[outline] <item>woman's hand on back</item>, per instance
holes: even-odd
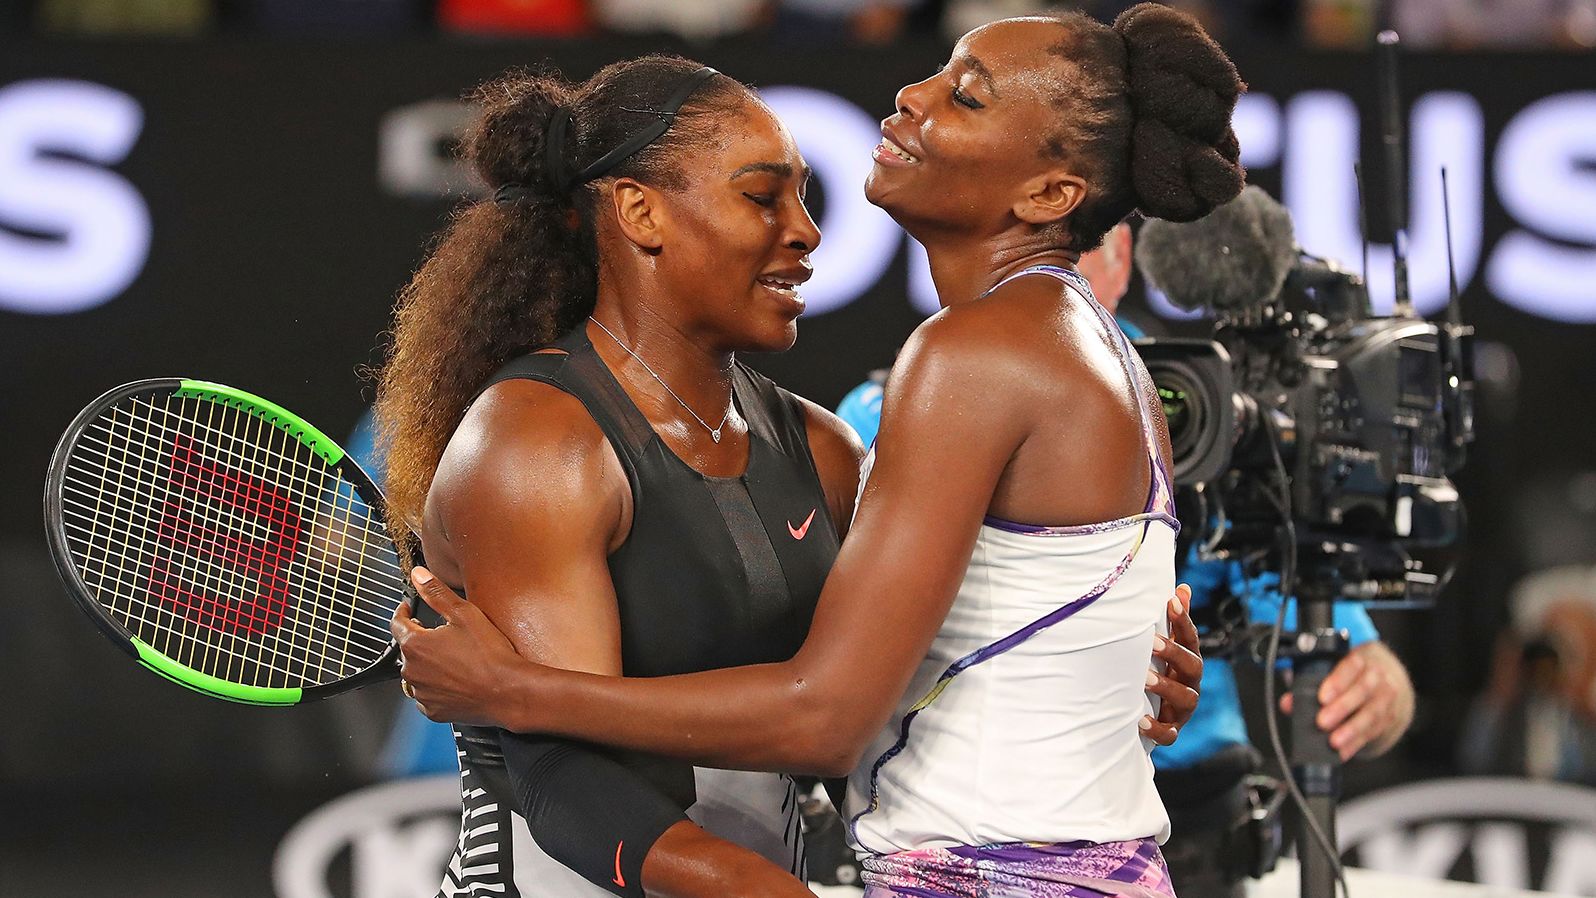
[[[1150,667],[1147,692],[1160,698],[1159,717],[1144,716],[1141,724],[1144,735],[1159,745],[1167,746],[1175,741],[1181,728],[1191,719],[1198,704],[1203,668],[1199,645],[1199,634],[1190,614],[1191,590],[1187,584],[1180,584],[1168,606],[1169,638],[1155,635],[1152,656],[1163,664]]]
[[[445,621],[437,628],[427,628],[416,620],[406,603],[398,609],[389,627],[404,656],[404,676],[422,713],[436,721],[515,728],[502,712],[516,701],[504,692],[510,684],[535,676],[539,666],[521,657],[502,633],[484,615],[420,566],[410,575],[419,594]],[[1165,673],[1149,668],[1152,681],[1146,691],[1161,698],[1159,718],[1143,717],[1143,733],[1159,745],[1171,745],[1192,716],[1198,703],[1203,666],[1197,630],[1190,616],[1190,587],[1181,583],[1168,607],[1170,638],[1156,637],[1153,656],[1163,662]]]

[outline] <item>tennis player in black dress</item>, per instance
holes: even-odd
[[[513,75],[478,90],[483,113],[468,141],[467,154],[496,196],[464,210],[403,297],[378,407],[389,430],[393,514],[420,532],[430,567],[487,613],[529,656],[582,670],[649,676],[784,659],[800,646],[853,501],[860,447],[842,422],[733,361],[734,351],[787,349],[803,304],[796,291],[820,236],[801,199],[807,172],[790,136],[747,88],[694,62],[654,56],[610,66],[579,86],[552,75]],[[462,832],[439,893],[563,896],[669,894],[731,894],[724,876],[767,894],[802,893],[803,849],[794,783],[786,775],[713,770],[565,741],[462,726],[457,732],[463,799]]]

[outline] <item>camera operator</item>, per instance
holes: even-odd
[[[1249,743],[1232,659],[1206,654],[1199,707],[1175,744],[1153,751],[1157,786],[1171,817],[1172,835],[1164,850],[1173,881],[1184,898],[1241,898],[1244,879],[1258,873],[1262,835],[1247,824],[1251,800],[1246,777],[1256,771],[1260,757]],[[1327,678],[1319,694],[1323,706],[1316,721],[1344,760],[1381,755],[1395,744],[1411,723],[1414,707],[1413,685],[1403,664],[1383,642],[1362,604],[1338,601],[1334,607],[1335,626],[1348,632],[1352,649]],[[1201,627],[1221,604],[1235,600],[1247,622],[1273,623],[1279,611],[1278,573],[1247,577],[1239,561],[1198,561],[1194,548],[1177,571],[1177,578],[1193,588],[1193,614]],[[1295,600],[1288,603],[1286,629],[1295,627]],[[1281,710],[1290,713],[1291,695],[1281,699]]]
[[[1362,598],[1407,593],[1411,581],[1434,584],[1434,575],[1402,562],[1404,542],[1449,543],[1457,498],[1439,468],[1454,460],[1450,446],[1430,443],[1468,431],[1451,427],[1454,402],[1437,398],[1448,369],[1441,334],[1419,318],[1371,319],[1363,282],[1298,247],[1289,211],[1258,187],[1252,187],[1199,222],[1143,229],[1136,260],[1149,284],[1160,284],[1176,307],[1208,309],[1216,318],[1218,343],[1152,341],[1138,346],[1160,386],[1177,443],[1176,481],[1210,486],[1192,493],[1182,536],[1193,541],[1176,573],[1193,589],[1193,618],[1212,634],[1205,642],[1204,700],[1177,743],[1152,754],[1175,836],[1165,849],[1173,880],[1187,898],[1241,895],[1241,881],[1271,869],[1281,839],[1274,814],[1260,813],[1270,786],[1248,782],[1260,762],[1248,739],[1233,663],[1243,657],[1261,658],[1258,628],[1271,628],[1281,612],[1279,564],[1298,571],[1293,592]],[[1336,600],[1324,611],[1352,648],[1321,675],[1314,720],[1297,723],[1322,731],[1340,761],[1387,752],[1411,724],[1415,696],[1405,668],[1382,642],[1362,603]],[[1300,570],[1295,546],[1284,558],[1266,551],[1282,537],[1300,545],[1303,529],[1337,535]],[[1297,630],[1295,596],[1286,601],[1285,630]],[[1293,481],[1282,455],[1291,457],[1301,480]],[[1286,695],[1279,709],[1290,714],[1293,697]],[[1380,425],[1398,419],[1407,430]],[[1446,407],[1445,429],[1436,409]]]

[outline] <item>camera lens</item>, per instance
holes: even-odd
[[[1201,401],[1187,391],[1176,386],[1166,385],[1158,385],[1157,390],[1171,435],[1172,440],[1184,433],[1189,424],[1189,419],[1192,412],[1189,403]]]
[[[1211,412],[1205,399],[1205,394],[1189,370],[1179,363],[1168,363],[1150,369],[1163,409],[1168,426],[1172,452],[1171,466],[1174,470],[1183,471],[1196,451],[1210,425]]]
[[[1182,486],[1211,481],[1227,469],[1235,436],[1235,407],[1229,356],[1224,347],[1214,341],[1171,339],[1138,341],[1136,348],[1156,390],[1168,426],[1171,448],[1170,467],[1174,482]]]

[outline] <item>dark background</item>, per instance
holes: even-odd
[[[153,219],[153,243],[144,271],[120,297],[91,311],[51,317],[0,311],[0,571],[6,616],[0,630],[0,682],[11,697],[0,749],[0,894],[17,894],[6,877],[46,862],[79,887],[60,894],[99,894],[94,865],[70,870],[75,845],[117,839],[138,856],[175,820],[203,821],[219,847],[233,824],[277,832],[320,799],[378,776],[375,760],[397,706],[386,692],[340,698],[323,706],[273,711],[203,700],[135,669],[80,618],[57,585],[44,546],[39,499],[53,441],[79,408],[111,385],[143,377],[181,375],[228,383],[272,398],[341,439],[365,411],[392,300],[467,187],[445,196],[395,195],[378,178],[379,133],[386,113],[428,99],[447,100],[507,67],[552,59],[571,77],[660,45],[619,40],[574,44],[223,40],[200,44],[0,42],[0,86],[38,78],[84,79],[125,91],[144,107],[143,131],[118,172],[141,191]],[[1480,273],[1464,291],[1463,309],[1496,360],[1482,375],[1479,439],[1459,482],[1472,519],[1464,562],[1438,609],[1377,618],[1413,673],[1421,698],[1415,733],[1387,759],[1352,770],[1354,788],[1452,771],[1459,718],[1482,683],[1512,583],[1531,566],[1591,560],[1596,539],[1595,433],[1586,411],[1596,387],[1596,328],[1531,316],[1491,297]],[[794,351],[751,361],[788,388],[831,406],[871,368],[884,366],[921,316],[908,304],[903,253],[876,286],[844,309],[805,319]],[[1499,204],[1490,167],[1500,130],[1525,106],[1552,93],[1596,90],[1596,66],[1590,56],[1481,55],[1413,58],[1405,65],[1407,97],[1439,89],[1467,91],[1486,111],[1485,261],[1515,223]],[[791,53],[768,45],[733,42],[687,52],[756,86],[800,84],[841,95],[875,116],[886,115],[896,87],[925,76],[946,54],[940,43]],[[1304,90],[1333,88],[1350,94],[1364,110],[1365,146],[1371,146],[1373,87],[1367,58],[1241,48],[1234,56],[1253,89],[1285,101]],[[239,895],[264,887],[265,846],[231,848]],[[1139,280],[1125,303],[1131,317],[1158,330],[1199,334],[1202,324],[1165,322],[1144,302]],[[1253,169],[1252,182],[1277,191],[1279,168]],[[0,206],[0,226],[14,239],[51,239],[10,229]],[[1574,166],[1596,180],[1596,158]],[[1586,304],[1596,311],[1596,282]]]

